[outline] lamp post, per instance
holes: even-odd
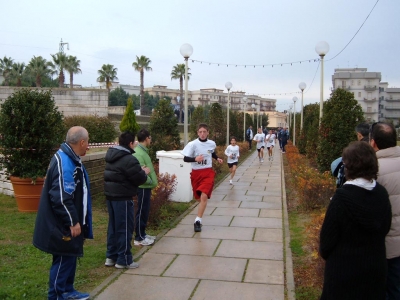
[[[252,119],[254,125],[254,113],[256,105],[253,103],[251,106],[253,110],[253,114]]]
[[[303,125],[303,92],[306,87],[306,84],[303,82],[302,81],[299,85],[299,89],[300,88],[302,93],[301,104],[301,127],[300,127],[302,131]]]
[[[257,107],[257,131],[259,127],[259,121],[260,111],[260,107]]]
[[[324,41],[320,41],[315,47],[315,50],[320,57],[321,59],[321,73],[320,92],[320,109],[319,124],[321,124],[321,120],[323,115],[323,86],[324,66],[324,57],[329,51],[329,45],[328,43]]]
[[[228,147],[229,143],[229,117],[230,99],[230,90],[232,87],[232,83],[228,81],[228,82],[225,83],[225,86],[228,91],[228,95],[227,108],[227,129],[226,144]]]
[[[193,49],[191,45],[186,43],[180,47],[180,52],[183,57],[184,57],[185,61],[185,87],[184,108],[184,147],[188,142],[188,117],[187,119],[188,113],[188,59],[192,54],[193,53]]]
[[[291,116],[293,105],[290,105],[289,108],[289,129],[291,129],[291,123],[292,125],[291,120]]]
[[[243,141],[247,140],[246,139],[245,137],[246,135],[246,127],[245,122],[246,124],[245,112],[247,100],[247,97],[243,97],[243,103],[244,101],[243,107],[243,111],[244,119],[243,124],[244,122],[244,137]]]
[[[294,103],[294,119],[293,123],[294,121],[293,130],[293,145],[295,146],[296,130],[296,111],[295,104],[298,99],[297,97],[293,97],[292,99]]]

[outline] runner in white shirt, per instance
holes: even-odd
[[[238,161],[238,159],[240,155],[239,151],[239,147],[236,143],[236,139],[235,137],[231,137],[230,143],[231,143],[226,149],[224,154],[228,157],[227,161],[229,169],[231,176],[229,182],[232,186],[232,181],[237,167]]]
[[[265,144],[265,134],[263,133],[261,128],[258,128],[258,133],[255,135],[253,140],[256,141],[257,141],[257,146],[256,146],[258,153],[259,162],[263,162],[265,160],[263,160]]]
[[[214,141],[206,139],[209,133],[207,124],[199,124],[197,132],[199,138],[188,143],[181,152],[184,156],[184,161],[192,163],[192,171],[190,175],[192,188],[194,197],[199,202],[198,209],[198,214],[194,223],[194,232],[201,232],[202,223],[202,217],[206,208],[208,200],[211,196],[214,184],[215,173],[212,167],[212,158],[216,159],[219,163],[223,163],[223,160],[216,155],[215,151],[216,145]]]
[[[270,130],[268,135],[267,135],[265,139],[266,141],[266,146],[268,150],[269,158],[270,161],[273,161],[273,149],[275,146],[276,135]]]

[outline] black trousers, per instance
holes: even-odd
[[[135,219],[135,240],[140,241],[144,239],[145,239],[146,235],[145,229],[146,230],[150,209],[150,205],[151,189],[148,189],[138,188],[137,195],[138,198]]]

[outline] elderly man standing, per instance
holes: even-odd
[[[74,283],[77,261],[77,257],[83,256],[83,244],[85,238],[93,238],[92,229],[91,204],[89,181],[88,175],[81,161],[80,156],[84,156],[87,150],[89,137],[86,128],[77,126],[69,129],[66,137],[66,141],[55,154],[50,162],[41,196],[34,232],[33,241],[34,246],[43,251],[53,255],[52,265],[50,271],[48,300],[63,299],[77,299],[84,300],[89,298],[89,294],[77,292],[74,288]]]
[[[400,148],[397,144],[396,130],[392,124],[378,122],[371,125],[370,130],[370,143],[376,152],[379,164],[378,182],[386,188],[392,207],[392,224],[389,232],[386,237],[386,256],[388,265],[387,292],[388,300],[400,299]]]

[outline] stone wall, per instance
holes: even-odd
[[[105,161],[104,159],[106,152],[99,152],[82,157],[82,161],[89,175],[90,181],[91,192],[92,198],[102,196],[104,192],[104,177]],[[0,193],[12,196],[14,195],[13,188],[11,183],[4,174],[4,171],[0,171]]]
[[[108,94],[107,90],[97,89],[78,89],[56,88],[51,89],[55,100],[56,106],[58,106],[59,111],[63,112],[64,116],[81,115],[89,115],[108,116]],[[19,87],[0,87],[0,104],[13,93]],[[42,90],[49,90],[49,88],[42,88]]]

